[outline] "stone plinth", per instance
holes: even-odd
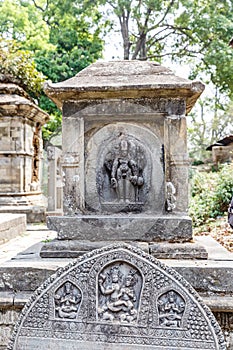
[[[63,240],[72,239],[77,240],[104,241],[112,241],[116,240],[123,241],[137,241],[154,242],[163,241],[174,242],[179,241],[184,242],[192,239],[192,223],[190,217],[164,216],[152,216],[137,215],[119,216],[103,215],[99,216],[93,215],[86,215],[73,217],[63,216],[49,217],[47,223],[49,228],[58,232],[58,239]]]
[[[25,91],[15,84],[6,83],[0,83],[0,176],[1,180],[0,189],[0,212],[11,212],[26,213],[28,221],[40,221],[45,218],[45,203],[40,189],[41,173],[42,143],[41,130],[41,126],[49,119],[48,115],[35,105]]]
[[[21,234],[25,232],[26,230],[26,215],[24,214],[0,214],[0,244],[4,243],[9,240],[16,237],[16,236]]]
[[[168,241],[183,242],[192,240],[191,220],[187,217],[188,199],[188,163],[186,129],[186,115],[191,109],[204,88],[203,84],[175,76],[170,70],[151,62],[127,61],[98,62],[83,70],[73,78],[61,83],[45,85],[46,94],[63,110],[63,122],[62,161],[64,188],[63,207],[65,216],[57,218],[49,217],[48,222],[49,227],[58,230],[58,239],[65,239],[113,240]]]

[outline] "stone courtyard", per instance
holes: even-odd
[[[1,224],[10,242],[2,242],[0,263],[0,349],[75,349],[109,349],[165,349],[170,350],[187,349],[233,349],[233,255],[210,237],[193,237],[191,218],[187,215],[188,205],[188,170],[189,164],[187,152],[186,117],[204,89],[203,84],[177,77],[168,69],[150,62],[129,61],[107,63],[97,62],[67,81],[55,84],[48,83],[44,90],[63,112],[63,132],[62,151],[50,149],[48,155],[50,170],[49,207],[46,224],[30,224],[32,217],[41,218],[45,213],[40,188],[41,151],[35,144],[35,137],[40,138],[40,127],[36,116],[42,112],[34,107],[34,114],[21,116],[30,129],[32,150],[25,153],[28,164],[24,169],[27,174],[28,189],[20,176],[18,195],[14,187],[9,193],[2,188],[2,197],[11,199],[12,215],[19,215],[18,219],[11,217],[12,224]],[[5,116],[4,123],[9,122],[9,109],[3,98]],[[28,207],[26,214],[19,214],[23,203]],[[43,115],[41,125],[46,121],[47,115]],[[20,230],[12,230],[13,224]],[[6,150],[2,157],[12,150]],[[23,313],[18,316],[26,303]],[[26,215],[28,224],[26,232]]]

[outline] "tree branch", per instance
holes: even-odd
[[[46,2],[46,7],[44,8],[38,5],[35,0],[32,0],[33,3],[36,8],[43,12],[45,12],[48,8],[48,0]]]
[[[148,32],[155,29],[160,26],[160,25],[165,19],[173,5],[175,1],[176,0],[171,0],[170,3],[167,8],[163,16],[160,21],[155,24],[155,25],[148,29]]]

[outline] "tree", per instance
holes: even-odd
[[[124,52],[124,59],[152,59],[161,63],[165,57],[169,57],[172,61],[189,63],[192,68],[192,78],[196,77],[201,72],[220,89],[229,93],[233,90],[233,80],[231,76],[233,65],[233,50],[228,44],[233,32],[233,1],[225,0],[187,0],[102,0],[102,3],[107,4],[111,10],[111,15],[118,19],[123,42]]]
[[[93,2],[77,0],[2,0],[0,3],[0,31],[2,38],[14,40],[17,44],[18,50],[30,53],[31,57],[33,57],[38,71],[54,82],[62,81],[71,77],[96,60],[101,57],[104,43],[102,37],[103,33],[106,28],[106,24],[100,25],[101,16],[96,6]],[[55,129],[61,128],[61,113],[54,104],[42,92],[38,99],[40,107],[52,115],[51,121],[46,124],[43,135],[45,139],[49,139]]]
[[[31,53],[27,51],[19,49],[18,45],[13,41],[8,41],[0,40],[0,82],[12,82],[17,84],[23,88],[32,98],[37,98],[41,95],[43,83],[45,82],[45,76],[36,69],[36,65]]]
[[[232,122],[233,118],[233,103],[226,100],[225,97],[222,102],[221,100],[225,95],[220,94],[218,89],[216,88],[215,98],[213,99],[208,97],[199,100],[195,109],[189,114],[188,119],[188,124],[189,146],[190,156],[194,163],[198,163],[204,161],[210,157],[210,153],[206,149],[207,147],[216,142],[227,135],[233,133],[233,126]]]

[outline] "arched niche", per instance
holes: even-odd
[[[154,212],[161,213],[164,207],[164,176],[163,153],[163,146],[161,141],[158,136],[145,127],[139,126],[132,123],[124,123],[120,122],[107,125],[96,132],[89,141],[86,148],[85,181],[85,198],[87,208],[93,211],[108,212]]]

